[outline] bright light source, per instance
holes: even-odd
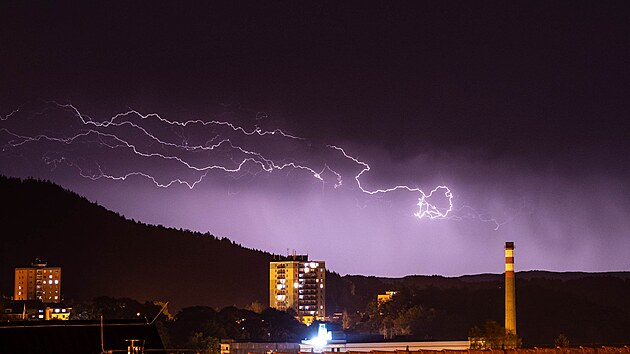
[[[308,340],[303,341],[304,344],[310,344],[313,348],[313,352],[322,353],[329,340],[332,340],[332,333],[326,330],[326,324],[319,324],[317,336],[312,338]]]

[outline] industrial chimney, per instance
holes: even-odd
[[[505,326],[506,332],[516,335],[516,315],[515,292],[514,263],[514,242],[506,242],[505,247]]]

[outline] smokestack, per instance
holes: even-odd
[[[514,242],[506,242],[505,247],[505,326],[506,332],[516,335],[516,317],[515,294],[514,262]]]

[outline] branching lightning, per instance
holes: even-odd
[[[173,168],[174,177],[161,176],[144,168],[138,167],[134,170],[118,171],[94,159],[91,163],[95,167],[87,168],[85,163],[67,156],[62,152],[44,154],[43,161],[53,167],[64,165],[77,169],[80,176],[93,180],[104,179],[123,181],[131,177],[141,177],[151,181],[156,187],[165,188],[178,184],[193,189],[207,177],[210,171],[218,171],[232,175],[242,173],[254,175],[261,172],[272,173],[276,171],[300,171],[308,173],[318,182],[331,185],[336,189],[344,187],[343,171],[324,162],[316,163],[301,161],[288,155],[280,159],[256,145],[269,142],[255,142],[250,147],[239,139],[263,139],[272,138],[308,146],[307,139],[290,134],[280,129],[268,130],[261,129],[258,124],[251,129],[226,121],[197,119],[182,121],[169,120],[156,113],[143,114],[133,109],[115,115],[101,122],[81,113],[74,105],[54,102],[46,102],[42,111],[27,117],[40,117],[51,111],[62,111],[66,120],[69,112],[72,120],[68,126],[58,126],[52,128],[42,128],[34,135],[31,128],[22,133],[18,119],[22,106],[1,118],[0,141],[3,152],[15,151],[26,146],[48,143],[62,147],[83,146],[94,146],[107,149],[111,154],[125,152],[145,161],[157,161]],[[473,217],[485,222],[493,222],[497,230],[502,224],[492,218],[485,218],[468,206],[454,208],[452,190],[447,185],[439,185],[427,192],[417,187],[398,185],[389,188],[367,189],[362,182],[362,177],[371,170],[371,166],[337,145],[326,145],[321,147],[325,154],[332,154],[359,168],[359,172],[351,174],[360,192],[369,195],[384,194],[396,191],[405,191],[416,194],[418,198],[416,217],[422,219],[449,219],[458,220]],[[190,136],[201,132],[205,134],[197,143]],[[457,215],[453,213],[468,209],[469,214]],[[211,154],[222,155],[223,160],[219,162]],[[190,175],[185,177],[178,171],[184,171]],[[16,121],[15,127],[11,126],[12,121]]]

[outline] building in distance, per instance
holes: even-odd
[[[377,297],[377,302],[379,306],[384,303],[391,301],[394,295],[398,292],[394,291],[386,291],[386,293],[384,294],[378,294]]]
[[[49,267],[46,262],[37,259],[28,267],[23,267],[15,268],[14,300],[39,300],[45,303],[60,303],[62,299],[61,292],[61,267]]]
[[[293,254],[285,260],[270,262],[270,271],[269,306],[279,310],[286,311],[292,308],[296,313],[296,317],[302,322],[309,325],[316,320],[324,320],[326,311],[325,304],[325,276],[326,270],[324,261],[313,261],[309,260],[307,255],[299,255]]]

